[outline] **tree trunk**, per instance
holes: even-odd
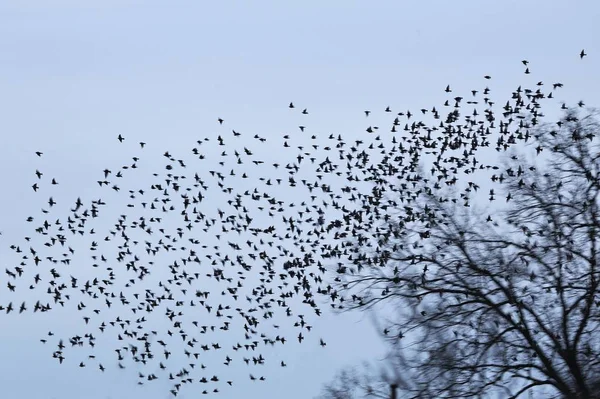
[[[395,384],[391,384],[390,387],[390,399],[397,399],[397,385]]]

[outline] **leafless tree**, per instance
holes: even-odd
[[[355,366],[348,367],[338,372],[332,381],[328,383],[324,386],[321,394],[317,399],[348,399],[371,398],[390,399],[392,390],[397,391],[397,384],[390,382],[386,371],[374,363],[364,362],[360,370]],[[389,366],[393,364],[388,361],[385,365]]]
[[[421,180],[423,196],[411,205],[412,221],[390,216],[377,228],[376,247],[361,245],[361,254],[355,257],[355,265],[360,264],[359,272],[340,276],[340,296],[353,299],[349,308],[367,309],[382,301],[394,304],[395,315],[383,332],[403,365],[401,374],[411,381],[401,386],[399,398],[518,398],[533,394],[537,397],[591,399],[600,397],[600,301],[599,239],[600,152],[597,137],[600,127],[596,113],[581,117],[576,112],[568,111],[558,124],[534,126],[531,130],[535,139],[528,144],[538,156],[534,161],[516,153],[507,158],[494,177],[502,183],[498,192],[490,192],[490,199],[501,203],[501,207],[464,206],[456,193],[442,196]]]

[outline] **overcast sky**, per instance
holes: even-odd
[[[360,138],[368,124],[389,123],[382,112],[388,104],[395,112],[439,105],[449,83],[456,94],[489,85],[501,94],[534,80],[559,81],[566,85],[559,98],[572,102],[582,100],[590,106],[600,106],[600,27],[600,6],[594,1],[411,2],[395,1],[204,1],[64,0],[0,1],[0,174],[4,187],[0,201],[0,260],[0,304],[17,301],[7,289],[3,269],[16,260],[7,247],[32,231],[24,219],[39,212],[46,197],[32,195],[36,168],[60,181],[52,193],[66,207],[79,196],[94,198],[103,168],[117,169],[140,153],[136,142],[148,142],[139,170],[122,187],[129,188],[151,184],[151,173],[163,167],[162,153],[168,150],[177,158],[187,157],[197,140],[236,130],[245,133],[238,146],[252,146],[265,157],[278,157],[282,134],[299,134],[299,124],[314,132]],[[38,342],[49,330],[71,334],[70,328],[79,329],[82,317],[69,309],[40,315],[0,314],[0,383],[4,397],[40,399],[167,398],[169,381],[156,381],[139,388],[136,383],[137,368],[115,371],[113,363],[104,375],[92,367],[81,369],[73,362],[60,366],[51,357],[52,349]],[[382,356],[382,348],[366,315],[334,316],[327,314],[314,323],[311,341],[298,346],[294,341],[268,356],[284,359],[289,367],[267,364],[260,372],[268,381],[249,382],[247,369],[236,363],[234,387],[222,391],[221,397],[250,397],[302,399],[314,397],[341,367]],[[180,393],[182,398],[197,397],[202,388],[199,384]],[[521,59],[528,59],[535,77],[524,76]],[[289,112],[288,102],[309,110],[309,115]],[[373,110],[373,122],[366,123],[363,110]],[[257,144],[254,134],[267,138],[267,144]],[[317,345],[319,337],[327,338],[326,349]],[[116,141],[119,133],[127,138],[123,146]],[[582,61],[578,56],[583,47],[589,55]],[[492,75],[491,82],[483,82],[483,75]],[[214,152],[207,159],[219,162]],[[43,157],[36,157],[34,151],[44,151]],[[108,342],[104,348],[114,349],[114,343]]]

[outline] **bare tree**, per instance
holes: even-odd
[[[360,370],[354,366],[348,367],[338,372],[332,380],[324,386],[319,399],[348,399],[373,398],[390,399],[397,390],[397,384],[390,381],[388,371],[374,363],[364,362]],[[385,364],[391,367],[392,362],[387,361]]]
[[[423,196],[411,205],[413,221],[388,216],[377,228],[375,251],[362,243],[355,264],[361,264],[360,272],[343,274],[340,294],[354,299],[349,307],[366,309],[381,301],[394,301],[395,319],[384,331],[411,382],[401,387],[401,398],[443,398],[490,397],[495,394],[501,397],[517,398],[529,393],[544,393],[544,397],[600,399],[600,272],[597,266],[600,222],[598,197],[600,193],[600,153],[596,137],[600,129],[596,114],[581,118],[570,110],[556,125],[537,125],[531,145],[537,154],[546,155],[546,160],[537,164],[516,155],[506,159],[499,176],[502,183],[499,192],[490,191],[490,200],[502,198],[503,208],[494,211],[475,206],[466,207],[450,193],[444,197],[421,181]]]

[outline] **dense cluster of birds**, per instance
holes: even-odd
[[[359,273],[362,268],[387,262],[377,243],[390,238],[391,230],[380,227],[393,217],[406,223],[433,216],[414,212],[412,206],[422,194],[461,184],[463,174],[467,181],[457,197],[447,199],[468,206],[479,186],[474,175],[479,171],[490,171],[493,183],[501,183],[507,174],[525,174],[527,170],[502,170],[499,166],[481,163],[475,156],[488,147],[501,153],[517,143],[535,141],[529,130],[542,121],[541,104],[563,85],[538,83],[532,88],[518,87],[505,104],[494,104],[489,87],[471,91],[468,96],[454,96],[451,86],[445,88],[448,99],[438,107],[397,112],[388,107],[381,111],[393,120],[387,131],[371,123],[355,141],[340,134],[322,134],[310,131],[308,109],[289,103],[289,112],[298,112],[307,122],[298,126],[298,131],[277,137],[263,137],[232,130],[223,118],[216,119],[217,134],[198,140],[182,158],[167,151],[163,152],[164,170],[134,181],[151,181],[145,186],[127,187],[127,175],[143,173],[143,158],[151,143],[130,143],[125,134],[118,134],[114,143],[137,151],[126,166],[105,168],[94,181],[106,199],[85,199],[83,194],[68,204],[58,203],[55,193],[60,179],[46,175],[41,165],[35,171],[31,191],[45,200],[41,214],[27,217],[33,233],[9,246],[20,262],[6,268],[0,304],[1,313],[48,312],[61,307],[76,307],[82,333],[60,338],[50,331],[41,342],[53,346],[52,355],[58,363],[68,363],[72,349],[87,348],[90,352],[72,364],[104,370],[108,367],[124,368],[133,363],[141,366],[139,384],[166,378],[172,381],[171,393],[176,396],[185,384],[202,383],[201,393],[216,393],[234,382],[212,370],[238,362],[257,367],[268,361],[262,349],[285,344],[289,340],[325,346],[323,338],[310,339],[312,320],[322,314],[322,305],[343,309],[346,301],[362,301],[358,293],[347,298],[334,283],[344,275]],[[108,364],[96,359],[93,351],[100,336],[111,335],[116,360]],[[275,163],[267,157],[274,152],[282,153],[289,162]],[[103,226],[111,209],[116,212],[114,224]],[[258,372],[251,372],[249,378],[260,382],[268,379]],[[42,166],[45,156],[42,148],[34,153]],[[299,135],[311,145],[294,145]],[[374,119],[371,110],[364,110],[366,120]],[[525,74],[530,75],[529,63],[524,59]],[[21,300],[11,297],[21,292],[26,297]],[[278,358],[276,363],[285,368],[286,361]],[[492,188],[488,200],[496,199]]]

